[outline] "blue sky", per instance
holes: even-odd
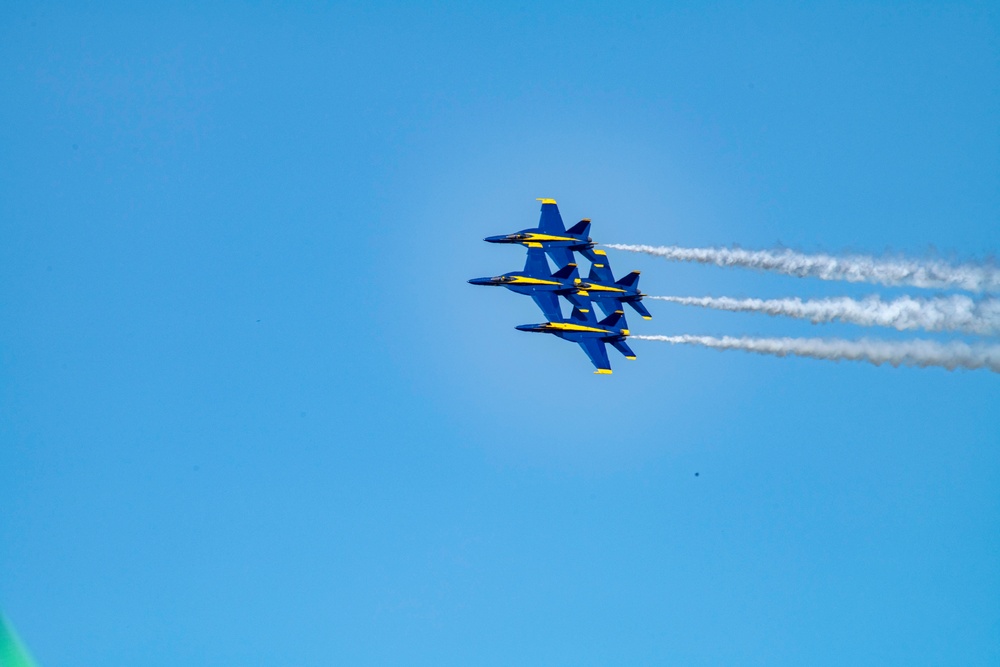
[[[566,220],[591,217],[598,242],[704,245],[986,258],[1000,249],[1000,17],[994,4],[749,3],[501,5],[268,3],[144,6],[13,3],[0,8],[0,146],[0,508],[0,606],[42,665],[395,664],[982,665],[1000,662],[1000,378],[994,374],[772,358],[635,341],[637,362],[614,357],[615,375],[598,377],[575,346],[513,329],[540,317],[532,302],[505,291],[471,287],[465,279],[519,269],[524,251],[482,243],[483,236],[534,226],[538,197],[556,197]],[[685,265],[611,251],[615,271],[642,270],[642,288],[652,294],[772,297],[920,293]],[[636,333],[901,337],[897,334],[655,304],[652,322],[634,321]]]

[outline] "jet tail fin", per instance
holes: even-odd
[[[628,328],[624,318],[624,311],[618,310],[599,322],[600,326],[611,327],[617,327],[620,323],[623,328]]]
[[[610,283],[614,282],[613,274],[610,267],[605,251],[601,249],[595,249],[591,251],[594,256],[591,266],[589,277],[589,282]]]
[[[555,200],[546,198],[539,198],[541,205],[541,214],[539,224],[539,228],[543,233],[550,234],[560,234],[564,233],[565,228]]]
[[[591,223],[590,219],[583,219],[567,230],[567,234],[575,236],[589,236],[589,234]]]
[[[619,279],[616,284],[620,285],[624,287],[636,287],[639,279],[640,273],[639,271],[634,271]]]
[[[581,296],[580,291],[564,294],[564,296],[574,307],[584,313],[590,312],[593,306],[593,303],[589,296]]]
[[[554,278],[561,279],[569,279],[578,277],[577,263],[569,263],[558,270],[553,276]]]
[[[570,319],[573,321],[590,325],[597,324],[596,316],[588,303],[588,308],[582,308],[578,305],[575,304]]]

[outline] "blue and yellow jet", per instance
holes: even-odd
[[[593,250],[595,257],[592,263],[591,270],[587,279],[578,283],[577,287],[585,292],[599,306],[606,316],[623,309],[622,304],[626,303],[634,309],[645,319],[650,320],[652,316],[641,302],[642,298],[647,295],[640,292],[638,288],[639,271],[634,271],[615,282],[605,250]]]
[[[579,286],[581,282],[576,263],[569,263],[554,273],[551,273],[543,250],[538,248],[528,248],[524,271],[510,272],[496,277],[471,279],[469,283],[476,285],[503,286],[517,293],[531,296],[544,315],[551,320],[562,320],[563,316],[557,296],[563,296],[574,306],[586,310],[591,308],[586,292],[581,291]]]
[[[629,333],[623,312],[619,311],[598,322],[592,309],[574,308],[570,318],[543,323],[517,326],[520,331],[548,333],[579,344],[595,366],[597,374],[612,374],[605,344],[610,344],[629,359],[633,361],[636,357],[625,341]]]
[[[589,276],[586,280],[580,280],[576,264],[568,264],[554,274],[550,272],[543,250],[529,247],[524,270],[493,277],[472,279],[469,283],[477,285],[503,286],[517,293],[531,296],[546,317],[552,320],[561,319],[562,315],[557,296],[563,296],[575,307],[579,307],[586,313],[592,299],[607,316],[623,309],[622,303],[627,303],[646,319],[651,319],[651,315],[641,303],[644,294],[638,290],[639,271],[634,271],[616,282],[611,271],[605,252],[601,250],[594,250],[595,260],[592,264]]]
[[[555,199],[538,199],[542,202],[540,222],[537,228],[527,229],[511,234],[486,237],[485,241],[493,243],[521,244],[529,248],[542,248],[553,260],[557,266],[563,267],[574,261],[573,251],[579,252],[593,262],[595,256],[592,250],[595,244],[589,236],[591,220],[583,219],[568,230],[566,230]]]

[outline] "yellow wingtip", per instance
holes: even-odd
[[[610,369],[598,369],[593,373],[598,374],[612,374],[612,370]]]
[[[643,319],[647,320],[651,320],[653,318],[650,316],[643,316]]]
[[[555,199],[547,198],[536,198],[536,200],[541,202],[543,204],[553,204],[553,205],[557,204],[556,200]]]
[[[638,357],[634,356],[627,356],[626,359],[630,360],[634,360]]]
[[[605,251],[601,249],[596,249],[592,251],[594,252],[592,253],[599,255],[605,255],[606,257],[606,251]]]

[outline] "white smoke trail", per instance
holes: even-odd
[[[717,297],[692,297],[654,296],[645,298],[734,312],[759,312],[774,316],[778,315],[810,320],[814,323],[839,321],[866,326],[892,327],[901,330],[923,329],[930,331],[960,331],[982,335],[990,335],[1000,332],[1000,299],[975,300],[962,294],[923,300],[907,296],[884,302],[876,295],[860,300],[845,297],[803,301],[797,298],[768,299]]]
[[[899,341],[853,340],[805,338],[778,338],[720,337],[685,335],[673,336],[654,336],[634,335],[632,339],[667,342],[673,344],[699,345],[721,350],[736,349],[761,354],[769,354],[783,357],[790,355],[819,359],[864,361],[877,365],[887,363],[896,366],[942,367],[952,370],[956,368],[978,369],[983,367],[1000,374],[1000,345],[972,345],[962,342],[939,343],[925,340]]]
[[[838,257],[825,254],[808,255],[790,250],[764,250],[752,251],[735,248],[684,248],[676,246],[662,246],[607,244],[608,248],[644,253],[676,261],[685,261],[774,271],[799,277],[813,277],[825,280],[839,280],[890,285],[906,285],[924,288],[959,289],[976,292],[1000,290],[1000,268],[991,264],[951,264],[937,260],[911,260],[852,255]]]

